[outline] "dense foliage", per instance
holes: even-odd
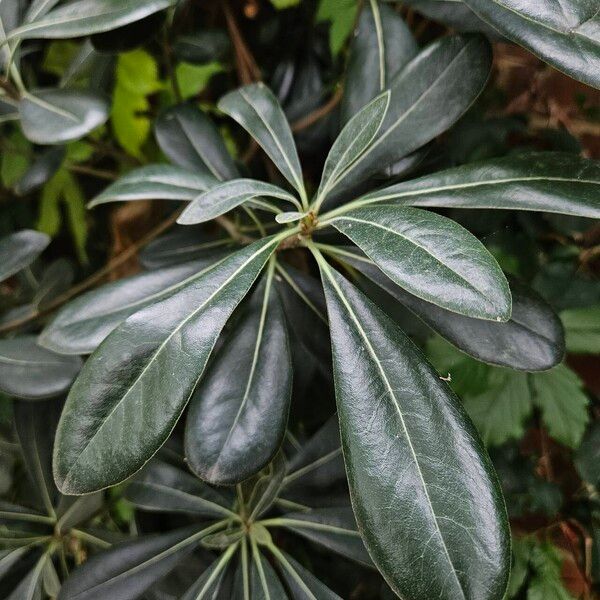
[[[0,597],[12,600],[264,598],[550,599],[591,598],[600,577],[599,430],[595,394],[599,391],[594,354],[600,353],[600,284],[597,279],[600,205],[600,161],[564,115],[557,126],[532,127],[543,77],[559,77],[582,115],[577,130],[597,134],[600,79],[600,14],[593,0],[550,5],[509,0],[305,1],[194,2],[190,0],[0,0],[1,95],[0,304]],[[501,59],[507,47],[534,61],[536,73],[526,92],[511,101]],[[567,113],[555,100],[550,115]]]

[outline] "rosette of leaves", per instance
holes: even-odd
[[[292,132],[277,99],[264,84],[250,85],[227,94],[218,105],[250,134],[282,176],[274,184],[242,177],[209,119],[188,105],[171,109],[157,122],[157,141],[173,165],[151,165],[124,175],[91,204],[152,197],[187,202],[178,223],[192,227],[216,219],[231,237],[197,241],[204,251],[193,261],[153,270],[90,292],[64,308],[41,335],[42,344],[64,353],[92,353],[69,392],[58,430],[54,455],[54,477],[63,494],[86,494],[120,483],[141,470],[166,441],[189,402],[184,449],[191,468],[207,483],[238,484],[258,474],[276,454],[285,434],[292,387],[292,344],[329,324],[334,376],[344,458],[354,513],[369,556],[397,595],[408,598],[502,598],[508,578],[510,543],[504,503],[488,454],[460,402],[398,325],[351,282],[358,269],[452,343],[478,360],[529,371],[548,369],[562,360],[564,344],[561,326],[551,310],[525,287],[511,287],[495,259],[474,235],[432,208],[529,210],[598,218],[600,165],[572,154],[533,152],[468,164],[373,190],[383,173],[398,175],[418,159],[422,148],[453,125],[484,89],[492,62],[489,44],[480,36],[448,36],[419,51],[414,43],[399,44],[398,35],[409,36],[395,12],[384,19],[372,6],[362,35],[355,40],[352,55],[368,54],[374,67],[363,70],[358,59],[346,79],[347,122],[330,149],[318,188],[312,197],[307,190]],[[311,313],[310,326],[299,328],[296,315],[281,298],[287,285]],[[294,276],[288,263],[297,256],[321,277],[321,288],[311,276]],[[246,215],[243,230],[226,213]],[[190,259],[183,246],[174,250]]]
[[[109,547],[112,541],[120,537],[118,531],[109,531],[100,526],[102,520],[98,517],[105,509],[103,492],[80,497],[64,496],[57,489],[52,478],[51,457],[55,428],[60,412],[60,405],[55,402],[43,402],[35,403],[19,401],[14,403],[14,420],[23,461],[27,474],[10,500],[0,500],[0,596],[9,600],[32,600],[44,597],[57,597],[62,583],[74,567],[85,561],[90,554]]]
[[[135,599],[160,587],[162,580],[169,592],[183,599],[230,598],[336,598],[340,597],[287,552],[298,546],[298,537],[371,569],[372,563],[360,537],[349,503],[342,460],[337,419],[334,415],[312,438],[303,445],[288,449],[289,461],[280,452],[267,467],[235,488],[215,488],[198,479],[183,467],[183,459],[170,450],[152,461],[129,483],[124,495],[138,510],[152,514],[177,515],[185,520],[183,526],[167,533],[145,534],[96,555],[74,573],[61,590],[60,600],[105,598],[112,595],[122,600]],[[197,567],[192,554],[199,555],[206,567]],[[183,582],[190,579],[194,582],[188,585]]]

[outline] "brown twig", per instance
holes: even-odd
[[[19,92],[8,79],[2,78],[0,76],[0,88],[4,90],[9,97],[14,100],[20,100],[20,96]]]
[[[77,295],[93,286],[105,278],[112,271],[135,255],[139,250],[174,224],[182,211],[176,211],[176,212],[149,231],[141,238],[89,277],[71,288],[48,304],[41,309],[38,309],[25,317],[8,322],[0,327],[0,333],[9,332],[52,312]]]
[[[294,122],[291,126],[292,132],[299,132],[309,127],[328,114],[336,107],[341,100],[343,93],[342,87],[338,87],[335,92],[327,102],[307,115]]]
[[[228,1],[223,1],[223,9],[226,20],[228,31],[234,47],[236,68],[240,82],[245,85],[249,84],[255,81],[260,81],[262,77],[260,70],[240,31],[234,16],[230,8]]]

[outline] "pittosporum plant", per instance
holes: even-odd
[[[84,293],[62,307],[39,333],[26,325],[62,305],[61,287],[47,291],[35,280],[26,288],[24,309],[10,318],[26,326],[20,335],[0,341],[1,391],[30,401],[67,394],[54,441],[53,473],[58,492],[30,455],[30,443],[21,439],[26,460],[40,488],[45,514],[2,503],[3,541],[19,539],[18,548],[0,556],[0,570],[35,552],[33,568],[12,593],[14,598],[48,596],[66,599],[159,597],[157,580],[169,575],[181,598],[335,598],[336,594],[281,548],[289,543],[282,527],[379,571],[393,592],[403,598],[502,599],[509,583],[511,541],[503,493],[485,446],[456,394],[384,307],[381,296],[400,304],[457,348],[481,362],[526,372],[545,371],[562,362],[565,346],[561,322],[550,307],[522,281],[507,277],[483,242],[446,214],[450,208],[541,212],[589,218],[600,217],[600,165],[570,152],[524,151],[438,170],[428,154],[437,139],[462,117],[486,87],[493,59],[490,44],[481,34],[449,34],[420,48],[400,16],[390,6],[371,0],[361,11],[349,56],[336,134],[315,182],[303,171],[291,126],[276,94],[265,83],[251,83],[224,93],[217,105],[220,120],[229,117],[251,136],[251,152],[264,151],[268,183],[234,160],[212,117],[192,102],[176,102],[164,109],[153,127],[157,144],[168,160],[131,169],[95,197],[88,206],[151,199],[175,201],[169,233],[150,244],[140,256],[146,270]],[[58,144],[83,137],[107,119],[109,105],[94,91],[25,88],[18,66],[23,43],[30,38],[67,38],[91,35],[98,48],[139,20],[146,38],[162,26],[162,18],[147,21],[175,1],[76,0],[65,4],[35,1],[24,12],[16,1],[9,26],[0,31],[6,75],[1,110],[34,143]],[[598,20],[594,15],[568,32],[552,30],[565,54],[558,59],[546,50],[541,32],[556,15],[542,13],[538,22],[521,6],[465,0],[475,15],[584,81],[597,84],[598,47],[585,36]],[[121,484],[139,514],[140,537],[96,554],[69,576],[82,545],[101,546],[102,539],[78,527],[102,509],[104,489]],[[310,379],[328,380],[333,373],[338,420],[330,421],[305,447],[296,443],[289,418],[296,410],[311,411]],[[48,245],[48,237],[27,229],[0,240],[0,281],[27,269]],[[61,165],[65,154],[48,156],[21,186],[28,189]],[[195,580],[186,587],[176,569],[194,550]],[[167,513],[168,531],[154,533],[146,514]],[[14,411],[19,435],[29,418],[20,402]],[[163,449],[169,438],[176,445],[182,432],[182,456]],[[338,475],[343,454],[348,490]],[[585,37],[580,46],[568,38],[574,32]],[[21,530],[3,525],[23,521]]]

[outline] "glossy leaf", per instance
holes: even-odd
[[[165,164],[156,164],[138,168],[131,171],[110,185],[88,204],[89,208],[109,202],[156,199],[190,201],[218,182],[212,176],[191,172],[183,168]]]
[[[40,255],[50,242],[50,238],[47,234],[32,230],[25,229],[1,238],[0,239],[0,281],[4,280],[28,266]]]
[[[553,2],[525,3],[514,0],[463,0],[475,13],[509,39],[523,46],[548,63],[578,80],[600,89],[600,14],[597,3],[593,0],[570,0],[558,3]]]
[[[34,90],[24,95],[19,104],[19,112],[24,135],[31,141],[38,144],[58,144],[77,139],[82,137],[107,121],[109,108],[106,99],[92,92],[49,88]]]
[[[265,557],[258,550],[252,553],[252,561],[250,569],[250,593],[252,598],[263,598],[273,600],[287,600],[288,597],[278,577],[273,568]]]
[[[325,162],[323,173],[317,194],[317,204],[343,179],[346,173],[368,148],[376,136],[382,124],[388,109],[390,98],[389,91],[377,96],[350,119],[333,144]]]
[[[0,390],[7,394],[17,397],[33,400],[43,399],[58,395],[67,391],[81,367],[81,359],[75,356],[70,357],[59,355],[37,345],[35,335],[26,335],[19,337],[0,340]]]
[[[108,550],[90,557],[86,562],[74,571],[62,587],[58,600],[104,600],[111,597],[121,600],[135,600],[154,583],[173,569],[177,563],[193,550],[195,544],[209,528],[199,532],[197,527],[190,527],[165,534],[141,537],[115,546]]]
[[[409,309],[433,329],[458,348],[477,359],[489,363],[525,371],[547,370],[562,361],[565,349],[564,336],[560,321],[549,305],[524,284],[511,279],[512,311],[511,318],[505,323],[469,318],[422,300],[408,293],[394,283],[373,263],[365,258],[344,255],[344,259]]]
[[[176,0],[76,0],[47,12],[41,11],[32,19],[9,33],[9,39],[50,38],[73,38],[110,30],[144,18],[154,13],[173,5]]]
[[[221,597],[225,597],[221,593],[223,582],[227,572],[226,569],[232,557],[233,552],[237,549],[237,544],[231,546],[205,570],[202,574],[180,599],[183,600],[216,600]]]
[[[232,516],[231,510],[227,506],[227,501],[220,493],[202,482],[191,474],[165,462],[154,459],[129,483],[124,496],[139,509],[150,511],[171,512],[179,512],[200,515],[207,517],[215,517]]]
[[[292,133],[282,109],[277,99],[269,89],[261,83],[246,86],[225,95],[218,103],[219,108],[238,122],[250,134],[269,156],[275,165],[288,181],[301,195],[305,194],[301,168]]]
[[[455,222],[434,213],[417,209],[381,205],[354,210],[333,220],[332,225],[347,236],[368,255],[388,277],[415,296],[454,312],[471,317],[496,321],[508,321],[511,313],[511,296],[507,281],[496,261],[479,240]]]
[[[168,109],[161,114],[155,123],[155,133],[157,141],[161,149],[168,158],[177,165],[195,173],[221,180],[233,179],[239,176],[238,170],[227,150],[220,134],[210,119],[201,111],[189,104],[181,104]]]
[[[197,278],[175,294],[132,315],[108,336],[86,363],[67,399],[57,433],[54,458],[55,479],[61,490],[74,494],[91,492],[122,481],[140,469],[163,444],[175,425],[202,373],[222,328],[236,306],[245,295],[276,246],[277,238],[267,238],[240,250]]]
[[[241,482],[260,471],[272,458],[281,444],[285,431],[290,404],[292,379],[291,360],[284,313],[269,276],[255,291],[242,318],[225,342],[191,399],[186,425],[185,450],[190,467],[199,477],[213,484],[223,485]]]
[[[223,59],[229,54],[231,44],[228,36],[225,31],[218,29],[203,29],[192,33],[178,36],[174,44],[173,50],[175,54],[180,60],[195,64],[205,64]]]
[[[184,287],[189,282],[195,279],[205,271],[212,269],[217,263],[226,257],[222,254],[211,254],[202,259],[171,267],[145,272],[110,283],[81,295],[62,308],[48,326],[43,330],[37,342],[44,347],[63,354],[89,354],[122,322],[131,315],[155,302],[165,299]]]
[[[344,94],[341,105],[342,122],[346,123],[365,105],[388,87],[397,74],[418,52],[418,46],[404,20],[389,6],[376,2],[366,3],[359,17],[356,33],[351,44],[346,72]]]
[[[15,193],[20,196],[25,195],[37,189],[47,182],[56,172],[61,166],[66,153],[66,148],[63,146],[57,146],[46,150],[38,156],[29,168],[17,182],[14,187]]]
[[[555,152],[526,152],[516,155],[472,163],[388,187],[364,196],[357,204],[363,205],[378,202],[427,207],[446,207],[542,211],[594,218],[600,218],[600,167],[597,162],[571,154]]]
[[[413,599],[439,597],[476,600],[502,598],[506,589],[510,560],[510,542],[505,509],[498,481],[481,442],[458,400],[423,358],[418,350],[393,322],[336,272],[318,255],[328,306],[333,350],[337,405],[353,508],[364,541],[375,564],[397,595]]]
[[[293,196],[284,190],[272,184],[250,179],[235,179],[221,184],[214,187],[195,198],[178,219],[178,224],[189,225],[205,222],[215,218],[245,203],[256,199],[258,207],[260,207],[258,197],[265,197],[278,198],[296,204],[297,202]]]
[[[422,146],[449,128],[470,106],[482,90],[487,81],[491,65],[491,50],[485,38],[478,36],[450,36],[437,41],[428,46],[404,67],[393,80],[389,87],[391,93],[389,107],[382,126],[375,140],[348,171],[343,187],[348,187],[364,180]]]
[[[38,560],[33,568],[28,574],[19,584],[7,598],[6,600],[40,600],[42,596],[43,573],[45,565],[49,559],[48,555],[44,553]]]

